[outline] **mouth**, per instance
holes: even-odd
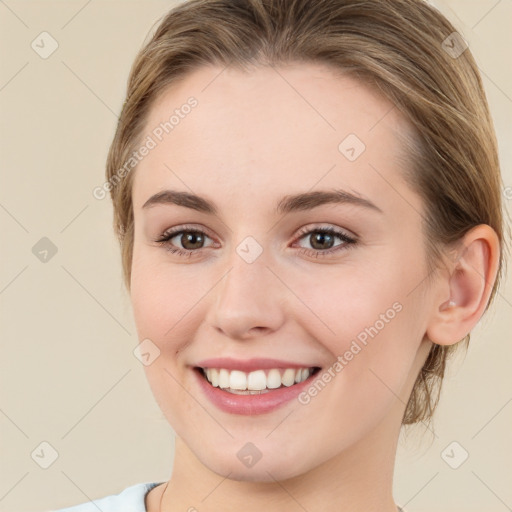
[[[212,387],[236,395],[260,395],[274,392],[284,388],[290,388],[302,383],[319,372],[321,368],[313,366],[314,367],[290,368],[272,368],[258,369],[248,372],[224,368],[204,367],[195,367],[195,371]]]
[[[235,359],[228,357],[221,357],[202,360],[190,367],[194,374],[198,385],[203,395],[212,405],[226,413],[238,415],[258,415],[272,412],[277,409],[283,407],[287,404],[291,406],[306,387],[310,386],[315,377],[321,370],[320,366],[309,366],[298,362],[267,358]]]

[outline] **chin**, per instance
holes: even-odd
[[[205,467],[222,477],[227,477],[229,474],[229,479],[242,482],[256,482],[267,483],[286,480],[301,475],[314,467],[313,463],[309,464],[301,458],[302,464],[298,465],[300,461],[275,452],[270,455],[264,455],[251,467],[247,467],[238,457],[236,453],[230,455],[225,452],[221,453],[215,452],[205,453],[204,446],[196,456]]]

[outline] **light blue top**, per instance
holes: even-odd
[[[149,491],[164,482],[158,483],[141,483],[133,485],[125,489],[120,493],[66,508],[53,511],[51,512],[147,512],[145,505],[145,496]],[[405,512],[399,507],[397,507],[398,512]]]
[[[139,483],[126,488],[118,494],[109,496],[66,508],[53,511],[51,512],[143,512],[147,512],[145,505],[145,496],[149,491],[164,482],[156,483]]]

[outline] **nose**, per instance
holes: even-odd
[[[226,336],[233,339],[244,340],[267,335],[278,330],[283,324],[286,318],[287,288],[277,276],[276,268],[270,268],[264,253],[251,263],[247,262],[235,252],[229,263],[228,270],[213,291],[215,297],[206,318],[217,331]]]

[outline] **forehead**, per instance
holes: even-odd
[[[360,187],[363,180],[368,192],[372,188],[368,180],[373,175],[374,188],[382,187],[370,164],[388,174],[397,167],[402,145],[398,137],[410,134],[409,126],[392,103],[356,79],[320,64],[301,64],[276,67],[257,67],[247,71],[212,66],[200,68],[183,77],[161,94],[154,103],[147,118],[142,139],[152,138],[154,146],[138,165],[133,188],[134,208],[140,207],[148,195],[166,187],[185,189],[214,194],[216,188],[229,192],[224,186],[228,184],[235,195],[237,189],[268,192],[279,189],[310,189],[321,179],[324,186],[346,184],[348,188]]]

